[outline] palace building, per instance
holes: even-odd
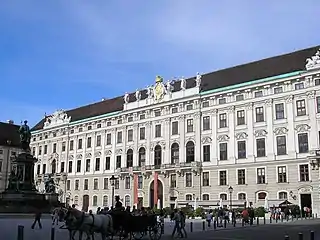
[[[36,179],[39,189],[43,189],[43,176],[51,173],[58,186],[57,191],[64,202],[77,204],[79,208],[84,210],[111,205],[113,190],[115,195],[119,195],[125,206],[154,206],[159,203],[163,207],[183,206],[188,204],[206,207],[216,207],[222,198],[222,205],[241,206],[246,202],[254,206],[277,205],[286,200],[294,204],[312,207],[314,212],[320,213],[320,193],[319,170],[320,149],[319,144],[320,122],[320,51],[318,46],[206,74],[198,74],[191,78],[166,81],[158,75],[150,87],[117,97],[67,111],[59,110],[41,120],[32,130],[32,152],[38,159],[35,169]],[[113,175],[115,180],[109,181]]]

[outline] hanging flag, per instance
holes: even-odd
[[[154,197],[153,201],[154,205],[153,207],[155,207],[156,203],[157,205],[158,195],[158,174],[156,171],[154,174]]]

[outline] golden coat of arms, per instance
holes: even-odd
[[[165,92],[165,87],[163,83],[163,78],[159,76],[157,76],[155,82],[156,80],[156,83],[153,90],[154,92],[154,100],[158,101],[162,100],[163,96],[164,98]]]

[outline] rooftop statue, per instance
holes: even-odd
[[[124,102],[125,104],[129,103],[129,94],[127,93],[125,93],[124,98]]]
[[[319,67],[320,69],[320,48],[315,54],[315,55],[310,58],[306,59],[306,63],[307,61],[305,68],[306,66],[307,71],[309,69],[317,68]]]
[[[202,75],[199,74],[199,71],[196,76],[196,81],[195,79],[196,83],[196,87],[200,87],[201,85]]]
[[[27,121],[25,120],[23,125],[20,126],[19,130],[20,138],[20,142],[23,149],[23,150],[28,151],[30,150],[30,148],[31,132],[29,126],[27,125]]]

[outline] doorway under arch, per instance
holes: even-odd
[[[157,204],[159,198],[160,202],[160,208],[163,208],[163,185],[162,183],[159,179],[157,180],[158,184],[158,192],[157,190],[158,199],[154,199],[154,181],[153,179],[150,185],[149,193],[150,205],[148,206],[152,207],[155,207]]]
[[[82,211],[87,212],[89,207],[89,195],[83,195],[82,210]]]

